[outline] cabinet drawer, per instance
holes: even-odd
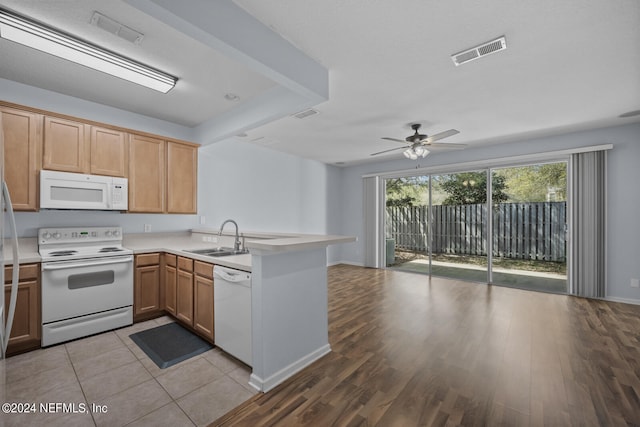
[[[166,265],[174,267],[176,267],[176,260],[177,256],[175,255],[169,254],[165,254],[165,261]]]
[[[144,254],[138,255],[135,257],[136,261],[136,266],[158,265],[160,262],[160,254],[158,253],[153,253],[149,254]]]
[[[194,270],[197,275],[212,279],[213,277],[213,265],[208,263],[206,263],[199,261],[194,261]]]
[[[39,265],[37,264],[25,264],[19,266],[19,281],[34,280],[38,279]],[[13,266],[6,266],[5,269],[5,284],[10,283],[12,278],[13,270]]]
[[[178,268],[181,270],[193,272],[193,260],[189,258],[181,257],[177,257],[178,261]]]

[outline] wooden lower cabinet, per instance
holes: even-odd
[[[39,348],[41,345],[41,317],[40,270],[39,264],[25,264],[20,266],[18,291],[14,319],[7,350],[8,356]],[[5,307],[8,312],[11,292],[12,267],[5,267]],[[7,313],[5,313],[5,321]]]
[[[136,322],[159,316],[164,313],[170,314],[181,324],[209,341],[213,343],[214,339],[214,299],[213,264],[207,263],[176,255],[166,253],[161,256],[157,254],[136,255],[134,307],[134,321]]]
[[[194,302],[193,260],[183,257],[178,257],[177,260],[178,267],[176,285],[176,318],[188,326],[193,326]]]
[[[134,322],[157,317],[163,313],[164,309],[164,305],[162,301],[161,276],[160,253],[146,254],[136,255],[135,260],[134,295]]]
[[[165,267],[164,274],[165,300],[165,310],[174,316],[176,315],[177,277],[176,256],[171,254],[164,254],[164,263]]]
[[[194,316],[194,329],[212,341],[214,340],[214,296],[213,265],[195,260],[195,266],[194,287],[195,291],[194,300],[195,309]]]

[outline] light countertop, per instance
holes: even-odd
[[[332,244],[347,243],[356,241],[355,236],[332,235],[279,233],[245,232],[246,242],[246,247],[250,249],[259,249],[265,251],[281,252],[286,251],[294,251],[325,247]],[[218,235],[218,229],[204,228],[192,229],[193,234],[207,234]]]
[[[38,250],[37,238],[33,237],[33,238],[18,238],[19,258],[21,264],[32,263],[39,263],[41,260]],[[3,258],[5,266],[13,265],[13,251],[12,253],[13,244],[11,239],[4,239],[3,246]]]
[[[123,239],[123,246],[134,251],[134,254],[157,252],[165,252],[198,260],[250,272],[251,268],[251,255],[247,254],[222,257],[209,257],[187,252],[184,250],[201,249],[215,247],[220,245],[202,241],[192,237],[189,231],[178,233],[160,233],[126,234]],[[37,238],[32,238],[20,238],[18,241],[20,264],[42,262],[38,250]],[[4,239],[3,258],[5,266],[13,265],[12,243],[10,239]]]
[[[234,255],[221,257],[212,257],[186,252],[190,250],[213,248],[221,246],[233,246],[233,236],[226,233],[219,237],[217,229],[200,228],[189,231],[179,232],[169,232],[125,234],[123,238],[123,247],[133,250],[134,254],[158,252],[165,252],[202,261],[250,272],[251,268],[251,254]],[[263,253],[294,251],[325,247],[331,244],[352,242],[357,240],[352,236],[318,235],[309,234],[273,233],[250,232],[244,233],[246,241],[246,247],[251,251]],[[37,238],[19,238],[19,249],[20,263],[36,263],[41,261],[38,251]],[[3,257],[5,265],[13,265],[11,239],[5,239]]]
[[[155,233],[125,234],[123,240],[123,246],[134,251],[134,254],[158,252],[165,252],[198,260],[250,272],[251,270],[251,254],[234,255],[222,257],[211,257],[187,252],[187,250],[203,249],[223,246],[219,243],[203,242],[199,236],[193,235],[189,232],[178,232],[174,233]]]

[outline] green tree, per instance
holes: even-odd
[[[447,205],[457,205],[487,203],[487,172],[464,172],[448,175],[443,175],[439,177],[439,188],[446,193],[447,197],[443,200],[442,204]],[[493,203],[498,203],[506,201],[509,198],[505,192],[506,186],[504,177],[499,175],[493,175],[492,186],[493,194],[492,199]]]
[[[386,180],[386,206],[419,206],[428,204],[428,178],[421,176],[413,177],[391,178]]]
[[[506,192],[509,197],[508,201],[517,202],[534,202],[557,201],[565,201],[567,192],[567,177],[566,173],[567,169],[565,163],[551,163],[520,167],[507,168],[496,170],[495,174],[504,177],[508,188]]]

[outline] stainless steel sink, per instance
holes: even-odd
[[[207,256],[216,257],[220,257],[233,255],[237,255],[249,253],[249,251],[245,249],[246,250],[234,250],[234,248],[228,247],[218,247],[216,248],[211,248],[192,250],[184,250],[187,252]]]

